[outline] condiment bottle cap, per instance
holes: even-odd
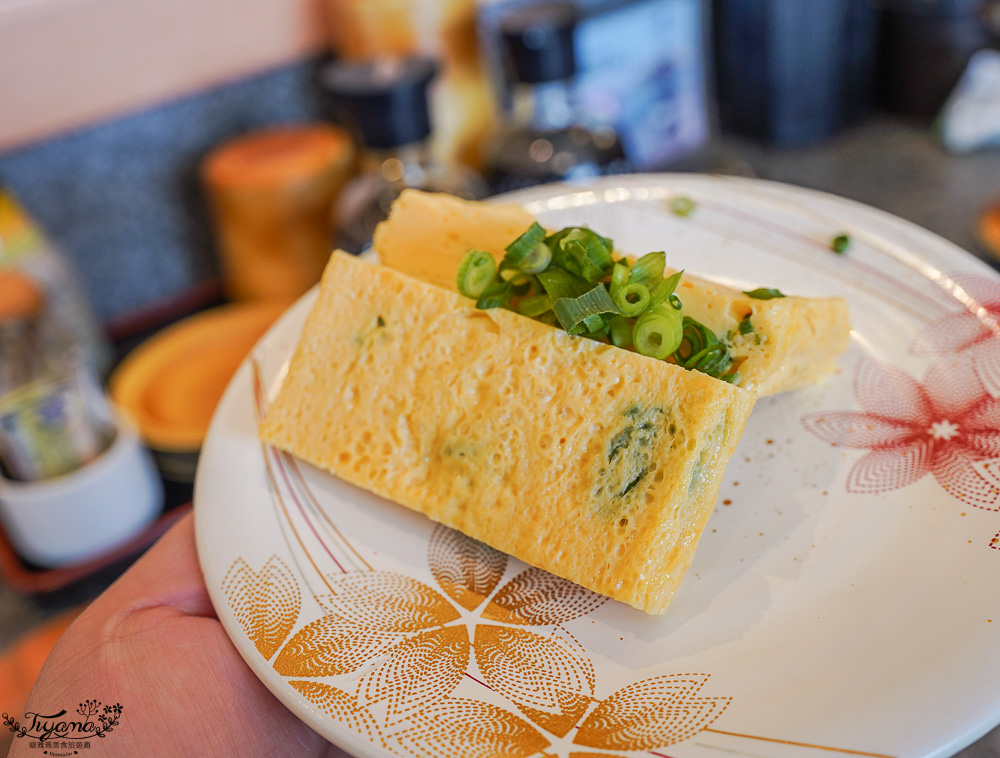
[[[321,71],[320,82],[330,97],[339,118],[356,131],[359,139],[369,148],[387,149],[425,140],[432,133],[428,101],[428,88],[437,73],[437,65],[431,58],[410,58],[355,61],[335,61]]]
[[[576,73],[574,34],[579,14],[573,4],[565,2],[547,2],[518,8],[505,15],[500,22],[500,32],[508,61],[518,82],[531,84],[568,79]]]
[[[19,271],[11,270],[0,270],[0,323],[17,319],[29,318],[39,313],[43,306],[43,298],[42,293],[37,284],[30,278]]]
[[[277,127],[257,131],[232,139],[210,153],[203,164],[203,178],[209,186],[234,190],[279,191],[308,181],[337,167],[342,167],[353,158],[353,148],[350,136],[345,130],[329,124],[310,124],[306,125]]]
[[[1000,200],[983,212],[979,220],[978,231],[979,240],[994,260],[1000,263]]]

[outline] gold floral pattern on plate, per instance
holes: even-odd
[[[354,731],[414,756],[529,756],[543,754],[557,744],[572,746],[567,756],[612,755],[664,747],[690,737],[711,724],[729,705],[730,697],[701,697],[708,674],[668,675],[636,682],[598,699],[594,666],[584,647],[562,625],[600,607],[606,598],[530,567],[501,584],[508,557],[455,531],[437,526],[428,546],[428,566],[438,588],[401,573],[373,570],[353,571],[325,577],[333,593],[313,596],[325,613],[298,626],[297,617],[288,625],[288,608],[301,608],[301,591],[285,564],[275,556],[257,573],[240,558],[234,562],[224,584],[235,613],[248,620],[243,629],[279,674],[303,696]],[[464,678],[485,695],[482,700],[454,695]],[[272,622],[262,605],[272,601],[281,623]],[[499,695],[508,707],[492,702]],[[321,680],[336,677],[338,686]]]

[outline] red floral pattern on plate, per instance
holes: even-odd
[[[948,278],[959,287],[952,293],[963,307],[957,312],[936,320],[918,334],[910,349],[914,354],[962,354],[966,356],[972,369],[980,378],[987,392],[993,397],[1000,397],[1000,279],[982,274],[959,272],[950,274]]]
[[[832,444],[870,451],[853,465],[846,480],[849,493],[879,493],[905,487],[930,474],[949,494],[969,505],[989,510],[1000,510],[1000,490],[990,474],[1000,456],[1000,398],[992,396],[966,356],[944,356],[929,367],[921,383],[898,368],[864,357],[859,361],[854,374],[854,393],[862,411],[831,411],[806,415],[801,421],[810,432]]]

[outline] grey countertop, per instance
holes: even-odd
[[[823,143],[808,147],[779,149],[731,136],[718,140],[709,160],[709,165],[720,169],[821,190],[862,202],[902,217],[934,232],[999,268],[996,259],[990,257],[977,239],[975,229],[979,216],[988,205],[1000,203],[1000,150],[958,156],[948,153],[928,128],[878,116]]]
[[[729,136],[716,141],[702,169],[756,176],[827,191],[873,205],[912,221],[952,241],[994,265],[998,265],[977,242],[974,230],[978,216],[989,202],[1000,201],[1000,150],[965,156],[949,155],[927,129],[878,116],[820,145],[793,149],[779,149]],[[65,609],[91,600],[114,578],[114,570],[48,596],[28,596],[0,584],[0,647],[4,646],[35,625]],[[962,758],[1000,758],[1000,729],[995,730],[958,754]]]

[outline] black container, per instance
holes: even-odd
[[[879,49],[878,104],[890,111],[923,119],[931,119],[938,113],[961,76],[972,54],[992,42],[984,18],[985,4],[983,0],[885,0],[883,4]]]
[[[337,116],[352,130],[356,139],[368,148],[386,149],[421,141],[429,137],[432,131],[428,97],[429,86],[437,74],[437,64],[429,58],[404,58],[396,60],[337,61],[325,67],[320,74],[321,84],[332,103]]]
[[[804,145],[828,138],[866,113],[873,100],[878,17],[874,0],[714,0],[714,39],[720,122],[724,130],[757,138],[782,146]]]

